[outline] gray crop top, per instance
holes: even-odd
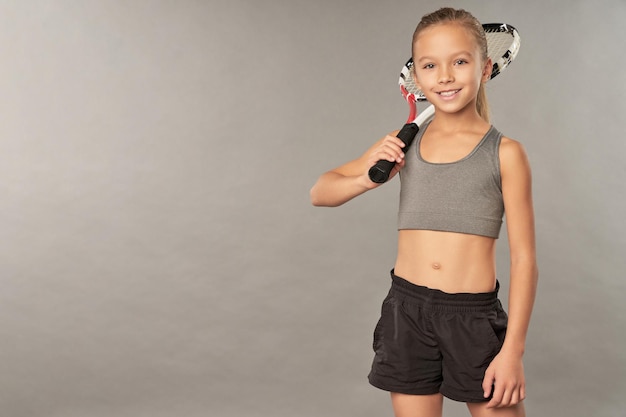
[[[420,131],[405,156],[406,164],[400,172],[401,185],[398,221],[398,229],[417,229],[456,232],[498,238],[502,223],[504,212],[500,173],[499,150],[502,134],[492,126],[472,152],[460,160],[450,163],[432,163],[422,160],[420,153],[421,138],[429,125],[425,125]]]

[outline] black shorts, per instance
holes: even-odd
[[[480,402],[488,400],[483,395],[482,383],[486,369],[502,347],[507,327],[507,316],[497,296],[499,283],[493,292],[473,294],[467,293],[450,294],[414,284],[395,275],[391,270],[392,285],[388,295],[383,302],[381,317],[375,329],[373,345],[375,356],[369,378],[370,383],[376,387],[392,392],[419,395],[440,393],[453,400],[465,402]]]

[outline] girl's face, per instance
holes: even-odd
[[[438,111],[449,113],[457,113],[467,109],[476,109],[476,99],[481,82],[487,81],[491,71],[491,61],[483,62],[478,45],[473,35],[460,24],[451,23],[433,25],[425,29],[419,34],[413,46],[413,53],[415,77],[418,85],[428,99]]]

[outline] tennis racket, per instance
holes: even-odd
[[[402,69],[399,79],[399,84],[401,92],[409,106],[409,116],[406,123],[396,136],[405,143],[404,150],[409,147],[422,125],[433,118],[435,111],[434,106],[430,105],[417,116],[417,101],[426,101],[426,97],[416,85],[412,76],[414,63],[411,57]],[[509,24],[491,23],[482,25],[486,34],[488,54],[493,63],[490,80],[500,74],[516,57],[520,47],[520,37],[516,29]],[[387,160],[379,160],[368,172],[370,179],[376,183],[383,183],[387,181],[395,163]]]

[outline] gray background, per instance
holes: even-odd
[[[410,36],[420,16],[445,4],[437,1],[182,0],[0,1],[0,414],[7,417],[142,416],[391,416],[388,395],[369,386],[365,379],[371,360],[371,334],[389,282],[387,275],[395,256],[396,181],[337,209],[311,208],[307,193],[319,174],[362,153],[374,140],[403,124],[407,109],[395,86],[399,69],[410,54]],[[541,281],[525,358],[528,386],[527,410],[534,416],[625,416],[625,281],[626,257],[624,127],[626,86],[623,24],[625,1],[546,0],[486,2],[475,0],[444,3],[469,8],[482,22],[505,21],[518,27],[523,47],[514,65],[488,87],[494,122],[505,134],[524,142],[533,166]],[[504,234],[498,249],[499,275],[507,295],[507,248]],[[446,401],[447,416],[468,415],[464,406]]]

